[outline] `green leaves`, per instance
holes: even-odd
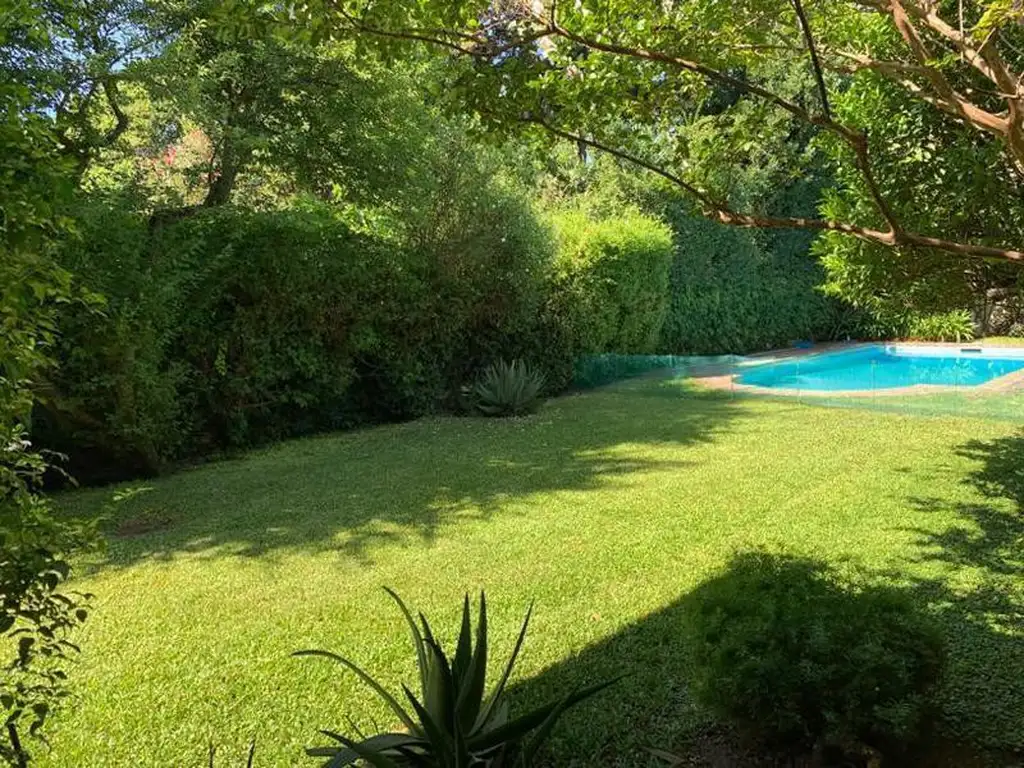
[[[398,606],[410,628],[416,650],[421,686],[420,699],[405,685],[402,690],[413,712],[409,713],[382,686],[346,658],[327,651],[299,651],[296,656],[319,656],[335,660],[352,670],[382,698],[406,726],[407,733],[385,733],[356,741],[328,730],[323,733],[343,746],[309,748],[309,756],[329,758],[322,768],[340,768],[362,760],[374,766],[428,765],[448,768],[497,765],[515,761],[529,767],[563,711],[613,684],[609,681],[568,693],[565,697],[509,721],[505,689],[526,635],[532,607],[527,614],[510,658],[496,687],[484,698],[488,650],[486,600],[482,592],[474,642],[469,596],[465,596],[455,655],[449,660],[433,633],[426,618],[421,615],[419,627],[398,594],[385,587]]]
[[[540,392],[546,380],[542,373],[529,367],[522,360],[514,360],[510,363],[500,360],[487,368],[481,378],[473,387],[472,394],[475,399],[475,406],[482,414],[490,416],[516,416],[531,413],[540,406]]]
[[[669,299],[669,270],[675,250],[671,230],[660,221],[617,199],[605,203],[594,196],[580,196],[582,206],[587,204],[599,206],[598,210],[574,209],[558,212],[550,217],[559,244],[555,265],[556,303],[576,337],[579,350],[586,353],[615,352],[653,352],[657,346]]]
[[[939,679],[944,661],[944,640],[933,618],[911,593],[869,583],[858,583],[821,561],[755,550],[735,556],[726,568],[685,597],[683,623],[693,656],[691,687],[695,699],[718,716],[778,747],[804,749],[830,744],[906,744],[932,716],[928,701]]]

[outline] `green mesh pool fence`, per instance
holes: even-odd
[[[780,401],[815,407],[858,409],[923,417],[968,418],[1019,422],[1024,424],[1024,388],[1003,390],[972,386],[954,386],[941,391],[921,393],[893,394],[891,390],[874,392],[870,386],[858,395],[813,392],[800,390],[777,393],[766,390],[751,391],[739,385],[738,380],[741,374],[765,359],[730,355],[710,357],[659,355],[627,355],[606,354],[582,357],[576,362],[574,383],[577,389],[588,389],[661,371],[664,377],[690,383],[679,387],[680,398],[685,398],[693,388],[702,386],[701,378],[716,377],[720,396],[729,398]]]
[[[839,397],[796,395],[798,401],[806,405],[836,408],[858,409],[902,414],[910,416],[967,418],[1006,421],[1024,422],[1024,392],[976,391],[975,386],[958,391],[936,394],[881,395],[858,397]],[[768,397],[775,399],[785,396],[741,393],[742,397]]]
[[[582,356],[575,362],[573,386],[578,389],[588,389],[647,374],[657,371],[672,372],[683,377],[695,375],[716,375],[717,370],[727,375],[746,359],[736,355],[700,357],[696,356],[650,355],[608,354]]]

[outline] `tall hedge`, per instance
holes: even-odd
[[[661,352],[698,355],[749,352],[786,346],[796,339],[830,339],[844,332],[845,310],[817,289],[823,280],[822,270],[804,246],[768,242],[764,233],[730,228],[702,218],[680,215],[672,219],[677,249],[671,272],[671,302],[662,335]]]
[[[668,306],[669,271],[673,255],[672,233],[664,224],[635,210],[626,210],[614,217],[599,218],[584,211],[573,210],[552,215],[558,250],[553,267],[552,288],[553,304],[577,345],[577,351],[585,353],[617,352],[628,353],[649,353],[657,349]]]
[[[669,273],[668,305],[656,352],[673,355],[741,354],[788,345],[791,341],[810,338],[822,340],[861,334],[862,313],[823,294],[824,272],[811,248],[816,234],[795,230],[744,230],[710,221],[694,210],[693,203],[670,184],[605,156],[585,164],[564,155],[559,161],[560,174],[547,192],[557,201],[587,210],[595,218],[617,219],[623,210],[638,211],[665,223],[672,234],[674,253]],[[814,216],[821,191],[829,180],[819,175],[777,183],[766,170],[751,167],[735,178],[732,190],[738,206],[776,216]]]
[[[274,212],[256,212],[227,208],[204,211],[154,230],[143,216],[112,205],[93,205],[80,212],[80,236],[66,245],[61,259],[86,287],[107,297],[103,312],[71,304],[62,311],[59,365],[46,385],[47,397],[34,422],[37,440],[73,456],[73,469],[86,479],[155,472],[173,460],[325,429],[412,417],[446,405],[469,375],[511,347],[523,357],[544,348],[535,331],[544,298],[544,264],[550,260],[550,236],[520,195],[494,191],[482,196],[476,235],[463,226],[460,237],[432,243],[398,236],[394,230],[357,231],[335,211],[319,205]]]

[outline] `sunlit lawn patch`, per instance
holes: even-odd
[[[533,417],[509,420],[440,418],[298,441],[157,480],[119,510],[108,553],[78,584],[98,594],[98,608],[81,638],[85,654],[74,673],[79,699],[55,720],[52,751],[42,765],[199,766],[212,740],[229,766],[255,737],[259,766],[302,764],[318,728],[346,729],[348,714],[364,728],[393,725],[374,697],[342,670],[288,657],[298,647],[341,651],[389,683],[414,679],[408,637],[380,585],[391,585],[443,627],[454,629],[462,592],[487,588],[496,659],[506,656],[529,600],[538,601],[514,693],[523,704],[625,671],[625,681],[567,715],[550,742],[557,763],[647,764],[643,745],[678,746],[702,721],[686,695],[676,604],[736,552],[764,546],[860,569],[910,590],[942,619],[952,648],[950,675],[944,686],[945,728],[960,736],[1002,747],[1024,746],[1024,640],[1018,620],[1024,607],[1024,552],[1016,468],[1024,452],[1009,423],[916,417],[697,393],[676,382],[644,380],[554,401]],[[91,490],[64,497],[64,506],[79,513],[99,507],[111,491]],[[131,520],[162,521],[150,528],[125,525]]]

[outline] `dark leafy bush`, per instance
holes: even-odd
[[[694,655],[693,695],[715,714],[765,739],[774,747],[804,751],[823,744],[864,743],[887,749],[911,741],[928,722],[931,694],[943,666],[943,642],[935,624],[915,607],[907,596],[892,588],[852,585],[816,561],[751,552],[737,557],[724,572],[701,585],[687,599],[687,628]]]
[[[188,441],[190,428],[180,396],[188,372],[185,366],[169,357],[169,349],[181,320],[181,305],[187,295],[189,274],[147,248],[145,220],[114,200],[113,204],[97,204],[77,211],[77,235],[69,239],[60,253],[62,266],[74,274],[79,283],[103,297],[100,308],[77,302],[63,304],[58,319],[61,332],[56,349],[59,365],[50,371],[38,393],[42,407],[37,410],[33,433],[50,448],[72,456],[72,470],[92,474],[102,464],[115,465],[129,472],[155,472]]]
[[[398,595],[388,589],[410,627],[417,659],[420,693],[418,698],[409,687],[402,685],[403,696],[396,697],[349,659],[327,651],[300,651],[295,655],[324,657],[338,662],[355,673],[380,696],[404,727],[398,732],[352,738],[329,731],[321,731],[338,744],[308,749],[309,756],[326,758],[324,768],[339,768],[359,762],[376,766],[410,765],[455,768],[459,766],[528,766],[564,711],[612,684],[608,681],[570,692],[561,699],[512,718],[505,691],[527,631],[530,615],[528,611],[511,655],[495,687],[486,694],[486,677],[489,651],[486,600],[482,593],[474,641],[468,594],[463,605],[461,626],[454,655],[447,655],[422,613],[419,627]]]
[[[571,346],[547,341],[543,294],[551,240],[522,194],[511,183],[472,190],[454,180],[445,191],[451,204],[422,220],[355,227],[336,209],[311,204],[274,212],[253,212],[228,207],[201,211],[157,227],[118,207],[119,201],[96,201],[79,211],[81,237],[67,241],[60,258],[87,287],[107,297],[102,314],[71,303],[62,309],[58,367],[46,382],[44,407],[38,410],[34,434],[49,447],[71,454],[78,474],[92,479],[159,471],[168,461],[320,430],[413,417],[447,405],[471,374],[504,354],[528,356],[544,370],[571,370]],[[453,186],[461,197],[452,203]]]
[[[69,677],[70,659],[78,652],[72,634],[87,617],[90,596],[66,589],[72,563],[82,549],[95,544],[95,528],[59,518],[39,487],[54,458],[38,451],[27,435],[42,380],[52,364],[51,353],[56,337],[56,306],[75,300],[86,303],[87,297],[74,289],[70,275],[51,259],[54,239],[64,233],[67,223],[59,214],[72,174],[47,119],[36,109],[30,90],[8,77],[6,68],[0,83],[0,235],[0,761],[21,768],[28,765],[51,711],[70,694]],[[0,40],[16,43],[40,55],[53,46],[42,23],[45,13],[36,6],[25,4],[4,8]],[[5,51],[2,58],[7,65],[21,57]]]
[[[282,210],[254,211],[227,206],[153,218],[132,211],[132,200],[92,198],[75,210],[81,236],[65,241],[60,262],[107,302],[100,315],[72,303],[61,309],[58,366],[46,382],[43,406],[37,410],[33,433],[45,446],[71,454],[77,476],[94,480],[156,472],[176,460],[313,432],[414,417],[458,404],[462,385],[498,359],[525,359],[550,393],[570,385],[575,357],[586,351],[650,351],[656,343],[664,316],[671,241],[665,226],[630,209],[613,219],[575,213],[556,216],[556,235],[536,216],[527,191],[492,158],[456,136],[440,136],[414,177],[420,193],[399,211],[327,205],[299,200]],[[519,392],[513,411],[529,407],[529,391]]]
[[[808,243],[774,242],[763,233],[735,229],[679,212],[671,219],[677,246],[671,273],[671,300],[661,339],[661,352],[690,355],[738,354],[787,346],[794,340],[808,339],[823,340],[861,335],[850,310],[817,290],[824,278],[821,268],[808,253]]]
[[[472,392],[476,409],[487,416],[510,416],[521,415],[533,412],[540,406],[540,394],[546,380],[543,374],[533,369],[521,360],[513,360],[510,364],[502,359],[487,368],[474,386]]]

